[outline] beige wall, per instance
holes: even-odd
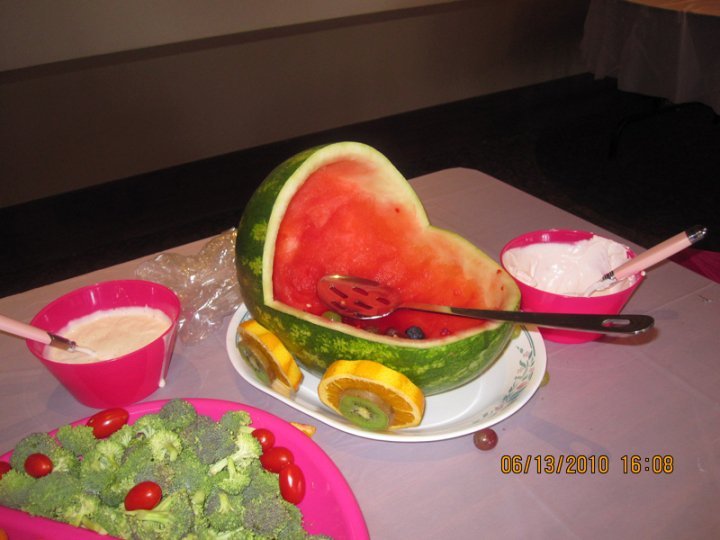
[[[338,20],[352,16],[392,12],[397,10],[455,2],[459,0],[210,0],[92,0],[0,0],[0,71],[150,47],[322,21]]]
[[[588,1],[566,0],[487,0],[449,3],[282,26],[163,45],[0,72],[0,207],[325,129],[575,74],[583,71],[577,51]],[[45,63],[37,58],[25,64]]]

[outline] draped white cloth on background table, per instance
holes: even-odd
[[[597,78],[610,77],[617,78],[620,90],[664,98],[676,104],[700,102],[712,107],[716,114],[720,114],[720,3],[716,0],[592,0],[586,20],[582,48],[587,67]]]

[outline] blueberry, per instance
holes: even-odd
[[[406,336],[410,339],[424,339],[425,335],[423,331],[420,327],[416,326],[411,326],[405,330]]]

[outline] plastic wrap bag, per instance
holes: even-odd
[[[173,253],[163,253],[148,261],[143,262],[136,270],[136,276],[142,279],[159,283],[172,289],[178,296],[182,305],[182,310],[178,335],[183,343],[189,344],[201,341],[222,326],[225,317],[234,313],[242,303],[235,265],[235,247],[236,231],[234,228],[208,241],[196,255],[186,256]]]

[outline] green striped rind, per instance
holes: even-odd
[[[248,202],[238,227],[236,249],[238,277],[243,298],[250,314],[261,324],[277,335],[296,358],[305,368],[319,375],[334,361],[340,359],[365,359],[378,361],[405,374],[428,395],[453,389],[475,378],[491,366],[502,352],[511,336],[512,324],[497,323],[476,331],[439,340],[402,340],[373,334],[294,309],[272,300],[272,260],[277,229],[292,196],[309,174],[324,163],[347,156],[374,161],[387,170],[390,181],[394,182],[409,204],[416,205],[422,219],[426,219],[422,206],[407,182],[385,157],[370,147],[357,143],[338,143],[307,150],[287,160],[271,172]],[[510,292],[506,309],[518,309],[521,294],[513,281],[508,277],[507,287]],[[478,249],[468,243],[469,249]]]

